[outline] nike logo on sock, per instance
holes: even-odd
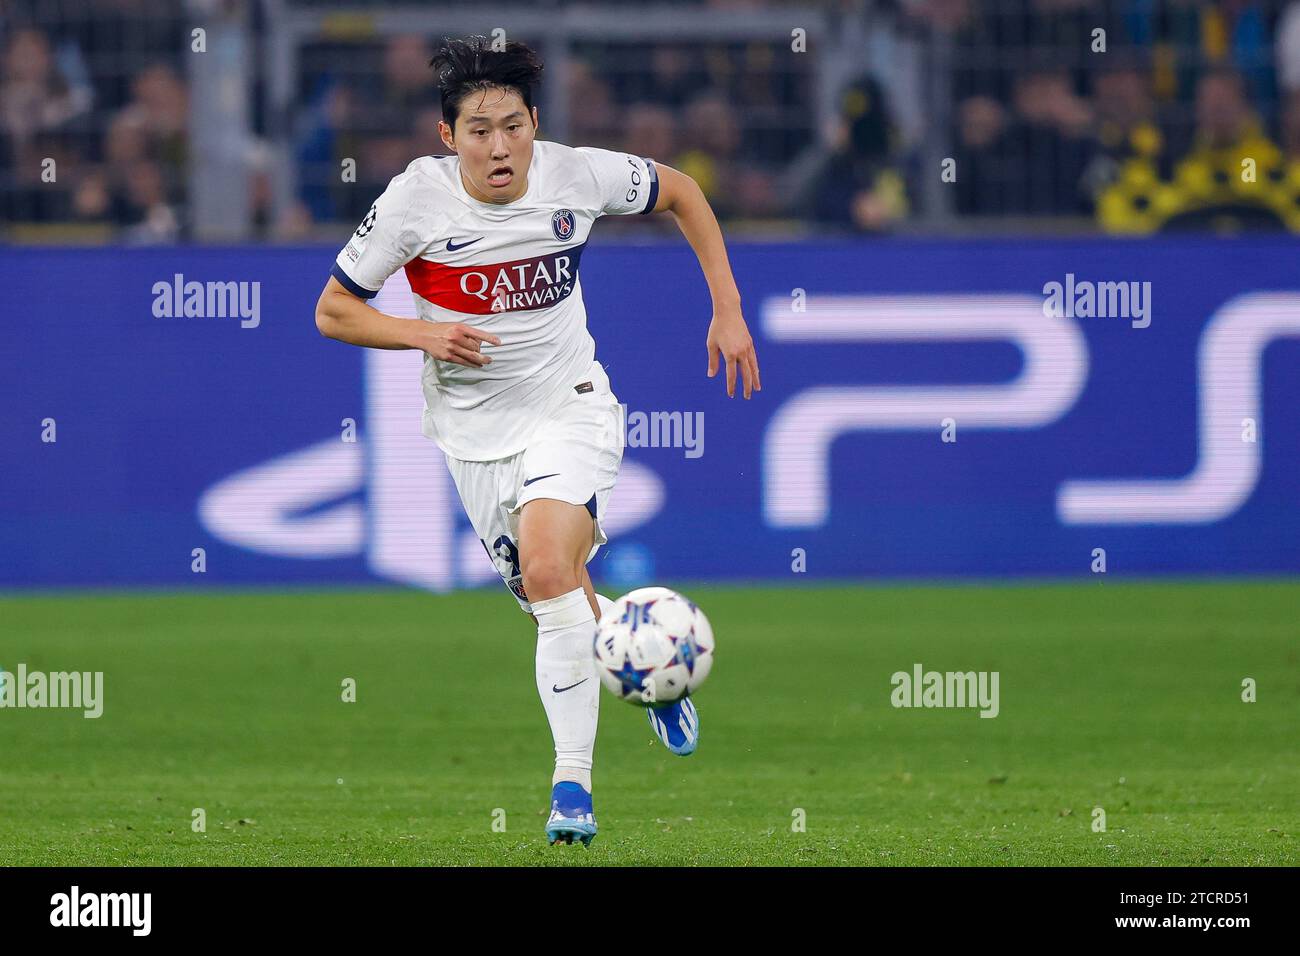
[[[590,678],[585,678],[573,684],[569,685],[564,688],[560,688],[554,684],[552,689],[554,693],[561,693],[580,685]]]
[[[554,473],[525,480],[522,487],[526,487],[532,483],[545,478],[558,476],[559,473]]]

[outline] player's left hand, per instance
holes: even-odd
[[[742,375],[744,399],[750,399],[752,390],[761,390],[758,362],[753,342],[746,324],[738,308],[731,310],[715,310],[708,332],[706,343],[708,354],[708,377],[713,378],[718,370],[720,356],[726,360],[727,395],[734,398],[738,367]]]

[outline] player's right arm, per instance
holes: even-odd
[[[437,323],[396,317],[380,312],[366,303],[376,295],[389,275],[417,256],[420,248],[419,220],[418,197],[412,195],[414,176],[407,174],[396,177],[374,205],[338,257],[316,306],[315,319],[318,330],[325,336],[359,346],[386,349],[419,349],[440,360],[477,368],[492,362],[480,350],[482,343],[501,344],[498,338],[461,323]]]
[[[491,358],[480,352],[481,343],[501,344],[497,337],[459,323],[433,323],[418,319],[405,319],[379,312],[346,288],[335,276],[331,275],[317,303],[315,318],[317,327],[323,336],[359,346],[384,349],[419,349],[441,360],[471,367],[480,367],[491,362]]]

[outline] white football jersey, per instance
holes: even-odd
[[[460,322],[500,337],[501,345],[481,347],[494,360],[484,368],[468,367],[425,356],[422,380],[426,403],[422,431],[450,455],[464,460],[491,461],[523,451],[536,427],[583,381],[609,386],[587,327],[579,277],[580,259],[592,225],[600,216],[649,213],[657,201],[658,181],[654,161],[620,152],[536,140],[524,195],[509,204],[484,203],[470,196],[462,185],[459,156],[420,157],[390,183],[337,258],[332,274],[352,293],[368,300],[399,267],[405,269],[420,318],[432,322]]]

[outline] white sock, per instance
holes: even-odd
[[[595,618],[583,588],[579,588],[555,598],[532,602],[532,611],[538,621],[536,672],[537,685],[553,735],[556,757],[553,784],[566,780],[579,783],[590,792],[594,749],[597,727],[600,683],[596,672],[592,650],[595,626]]]

